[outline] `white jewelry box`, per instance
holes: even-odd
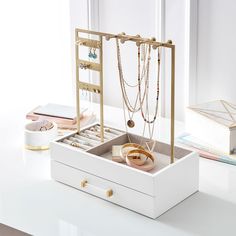
[[[192,135],[209,144],[209,148],[219,152],[222,152],[228,154],[232,153],[236,147],[236,106],[226,101],[222,100],[219,100],[206,103],[188,107],[187,109],[186,124],[186,131],[192,134]]]
[[[152,218],[156,218],[198,190],[199,168],[199,159],[198,154],[175,146],[175,162],[169,165],[170,157],[170,145],[164,143],[158,142],[154,151],[156,152],[157,165],[154,169],[148,172],[143,171],[133,168],[122,163],[118,163],[111,160],[111,155],[112,145],[121,145],[128,142],[128,135],[124,132],[113,139],[88,150],[84,151],[72,146],[65,144],[60,141],[76,134],[76,132],[58,139],[51,143],[51,174],[53,179],[60,182],[106,200]],[[132,142],[140,143],[140,138],[145,138],[133,134],[129,134]],[[81,130],[83,131],[93,126],[91,126]]]

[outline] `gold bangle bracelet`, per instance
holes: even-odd
[[[136,168],[141,170],[148,171],[154,168],[155,164],[155,159],[153,155],[148,151],[140,149],[134,149],[129,151],[126,156],[126,161],[129,166]],[[146,158],[147,159],[142,159],[141,160],[140,155],[144,155]],[[151,161],[151,163],[149,162],[148,161],[149,158]],[[140,158],[137,158],[138,157]]]
[[[138,150],[136,149],[141,150],[145,150],[144,147],[138,144],[134,143],[127,143],[123,145],[122,144],[121,151],[121,156],[124,160],[126,157],[128,152],[132,150]]]

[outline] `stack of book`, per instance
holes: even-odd
[[[186,133],[185,133],[180,136],[176,140],[178,144],[179,145],[189,149],[190,150],[198,152],[200,156],[205,158],[217,161],[223,162],[229,164],[236,165],[236,154],[233,153],[229,155],[230,154],[223,153],[210,145],[210,144],[203,141],[198,138],[197,138],[190,134]]]
[[[76,110],[74,107],[55,104],[50,103],[44,106],[39,106],[34,109],[27,114],[26,118],[31,120],[34,121],[41,119],[42,120],[43,119],[51,121],[57,123],[59,129],[66,130],[76,130],[77,128],[77,123]],[[81,108],[81,112],[80,123],[81,126],[84,126],[93,122],[96,120],[96,116],[92,113],[88,112],[86,108]]]

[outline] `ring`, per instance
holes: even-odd
[[[144,147],[138,144],[134,143],[127,143],[123,145],[122,146],[120,152],[122,153],[120,153],[121,155],[120,156],[125,160],[126,157],[128,152],[132,150],[137,150],[135,149],[144,150]]]
[[[94,127],[91,127],[90,130],[94,132],[98,130]]]
[[[44,125],[43,123],[39,128],[39,131],[46,131],[51,129],[52,127],[53,129],[53,124],[51,122],[45,121],[47,122],[43,121]]]
[[[47,131],[48,130],[46,126],[41,126],[39,130],[42,131]]]
[[[79,143],[75,142],[71,142],[71,146],[78,147],[80,147]]]
[[[154,168],[155,164],[155,159],[153,155],[148,151],[140,149],[133,149],[128,152],[126,156],[126,162],[129,166],[145,171],[149,171]]]
[[[111,131],[111,129],[110,128],[106,128],[104,129],[105,131],[110,133]]]

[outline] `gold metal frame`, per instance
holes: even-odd
[[[119,38],[123,44],[126,41],[132,41],[139,45],[143,43],[152,45],[153,49],[160,47],[169,48],[171,51],[171,117],[170,140],[171,149],[170,156],[170,163],[174,163],[174,131],[175,123],[174,125],[175,111],[175,46],[170,39],[166,42],[157,42],[154,37],[150,39],[146,38],[143,38],[139,35],[134,36],[124,34],[126,33],[117,34],[113,34],[82,29],[76,28],[75,33],[76,65],[76,87],[77,121],[77,125],[78,133],[80,130],[80,101],[79,90],[81,89],[100,94],[100,122],[101,130],[100,128],[101,136],[102,143],[104,139],[104,131],[103,96],[103,36],[107,40],[114,38]],[[79,67],[80,63],[88,69],[99,71],[100,77],[100,84],[96,85],[79,81]],[[96,48],[100,50],[100,57],[99,59],[100,63],[93,63],[89,61],[79,60],[79,46],[83,46]],[[93,40],[80,37],[80,33],[83,33],[91,35],[95,35],[99,37],[99,40]]]

